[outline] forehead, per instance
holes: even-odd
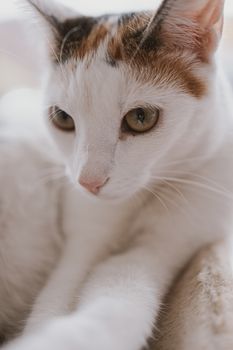
[[[71,61],[76,65],[85,62],[87,68],[91,65],[96,65],[96,57],[113,69],[117,69],[121,66],[128,67],[128,73],[132,75],[144,83],[175,85],[185,92],[197,98],[202,97],[205,93],[206,87],[203,81],[194,73],[196,62],[190,53],[172,50],[166,47],[166,42],[162,42],[158,32],[150,30],[151,21],[155,12],[142,12],[140,13],[131,13],[120,15],[108,15],[97,17],[79,17],[67,20],[59,24],[59,34],[56,41],[56,60],[59,59],[59,63],[64,64]]]
[[[59,60],[63,63],[71,59],[82,60],[88,56],[94,56],[100,45],[104,42],[109,42],[120,33],[123,28],[128,28],[127,24],[131,22],[133,18],[137,16],[138,19],[142,14],[130,13],[129,14],[117,15],[107,15],[96,17],[81,16],[76,18],[69,19],[59,24],[58,32],[59,34],[56,39],[56,53],[58,54]],[[109,63],[114,64],[110,60]]]

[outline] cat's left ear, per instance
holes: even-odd
[[[224,0],[164,0],[157,13],[155,19],[155,25],[160,29],[164,39],[184,47],[198,49],[202,52],[203,58],[207,58],[216,50],[222,34],[224,9]]]

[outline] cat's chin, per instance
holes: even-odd
[[[111,194],[99,194],[96,198],[96,199],[104,202],[105,200],[105,202],[114,203],[121,203],[126,201],[129,200],[130,196],[126,197],[128,196],[123,196]]]

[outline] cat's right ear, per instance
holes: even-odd
[[[56,54],[56,47],[59,42],[64,39],[64,30],[63,25],[66,21],[75,17],[80,16],[77,12],[63,5],[52,0],[22,0],[23,5],[24,9],[28,11],[32,16],[33,22],[36,21],[36,24],[40,32],[44,33],[49,44],[49,49],[53,51],[52,54]]]
[[[59,24],[65,21],[66,20],[78,15],[76,12],[65,6],[58,3],[53,0],[23,0],[23,4],[24,3],[26,8],[27,8],[34,14],[36,18],[42,21],[45,26],[49,29],[56,32],[59,28]]]

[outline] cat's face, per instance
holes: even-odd
[[[221,29],[223,2],[202,0],[194,1],[164,1],[156,15],[152,12],[119,16],[107,16],[95,18],[73,16],[64,20],[64,13],[52,3],[48,10],[43,0],[29,1],[38,7],[49,27],[52,48],[51,71],[47,92],[47,104],[51,106],[48,117],[49,127],[64,157],[70,178],[78,188],[100,198],[119,199],[129,197],[144,188],[150,188],[151,183],[160,181],[164,171],[171,168],[168,164],[175,164],[178,160],[192,155],[198,146],[197,135],[203,134],[210,120],[203,120],[203,114],[207,113],[211,97],[208,81],[214,76],[211,60]]]

